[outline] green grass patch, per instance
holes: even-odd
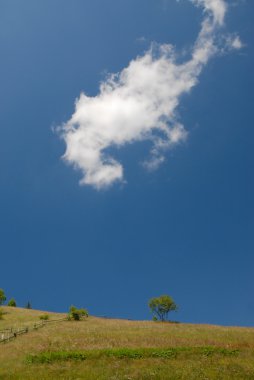
[[[106,357],[120,359],[142,359],[153,358],[170,359],[178,357],[188,358],[193,356],[198,357],[208,357],[216,355],[221,357],[230,356],[236,356],[239,352],[239,350],[235,350],[217,347],[176,347],[174,348],[167,348],[163,349],[159,348],[121,348],[107,349],[93,350],[71,351],[59,351],[45,352],[35,355],[28,355],[26,358],[26,363],[31,364],[37,364],[52,363],[64,361],[83,361],[87,359],[98,359]]]

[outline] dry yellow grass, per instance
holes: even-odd
[[[2,306],[2,310],[6,313],[4,316],[3,320],[0,320],[0,330],[2,330],[11,327],[17,327],[29,325],[33,323],[38,321],[39,316],[46,313],[53,319],[56,318],[62,318],[63,314],[59,313],[55,313],[42,311],[38,310],[27,309],[15,307]]]
[[[248,328],[185,324],[175,324],[144,321],[134,321],[107,319],[90,317],[86,320],[78,322],[68,321],[48,324],[40,329],[18,337],[12,342],[0,345],[0,379],[104,379],[162,379],[225,379],[254,379],[254,328]],[[200,346],[214,346],[241,350],[239,356],[234,358],[201,359],[194,361],[186,357],[186,361],[153,359],[139,360],[125,360],[103,359],[97,362],[87,361],[83,363],[76,363],[70,362],[51,365],[29,365],[24,362],[27,354],[35,354],[46,351],[59,351],[80,350],[124,347],[135,348],[156,347],[160,348],[177,347],[198,347]],[[39,316],[46,312],[14,308],[4,308],[8,313],[0,323],[0,330],[14,326],[32,324],[39,321]],[[49,313],[51,319],[63,318],[63,314]],[[33,377],[36,370],[37,377]]]

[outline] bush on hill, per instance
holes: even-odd
[[[42,314],[44,315],[40,315],[39,318],[41,320],[45,320],[43,321],[49,320],[49,315],[47,314]]]
[[[72,320],[78,321],[80,320],[88,317],[88,311],[86,309],[80,308],[82,309],[77,309],[76,307],[72,305],[69,310],[68,318],[69,320],[74,319]]]
[[[15,307],[17,306],[16,302],[14,298],[11,298],[8,303],[8,306]]]

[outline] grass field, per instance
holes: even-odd
[[[201,379],[205,380],[212,379],[254,379],[254,328],[225,327],[205,325],[160,323],[156,322],[119,320],[90,317],[86,320],[78,322],[71,321],[53,322],[39,329],[20,336],[8,343],[1,343],[0,348],[0,379],[29,379],[34,380],[53,379],[126,380],[148,380],[185,379],[192,380]],[[40,311],[4,307],[6,313],[0,323],[0,330],[12,327],[30,326],[39,321],[39,316],[45,313]],[[64,314],[49,313],[51,319],[63,318]]]

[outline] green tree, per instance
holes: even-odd
[[[69,319],[73,319],[77,321],[82,320],[80,319],[87,318],[88,316],[88,311],[86,309],[80,308],[82,309],[77,309],[76,307],[72,305],[69,310]]]
[[[159,320],[163,321],[167,320],[169,312],[171,311],[175,311],[177,310],[177,306],[171,296],[165,295],[161,295],[161,296],[150,299],[148,305],[155,318],[159,319]]]
[[[0,305],[1,305],[6,301],[6,297],[3,289],[0,289]]]
[[[16,304],[16,302],[14,298],[11,298],[8,303],[8,306],[14,307],[18,306]]]
[[[25,307],[27,309],[31,309],[32,307],[30,302],[28,301]]]

